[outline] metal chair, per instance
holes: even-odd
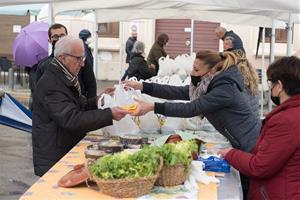
[[[1,57],[0,60],[0,70],[1,68],[0,76],[1,78],[2,71],[4,75],[2,76],[4,77],[3,80],[4,85],[6,82],[6,73],[8,74],[9,69],[12,68],[12,64],[11,60],[10,60],[6,57]]]

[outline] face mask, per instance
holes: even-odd
[[[192,76],[191,74],[191,82],[196,88],[198,84],[200,81],[201,83],[202,77],[200,76]]]
[[[280,98],[276,96],[272,96],[271,94],[271,99],[274,104],[278,106],[279,104],[280,106]]]
[[[55,45],[57,41],[58,40],[54,40],[53,42],[52,40],[52,55],[54,53]]]
[[[132,36],[133,40],[137,40],[137,37],[133,37]]]
[[[279,104],[280,106],[280,98],[278,96],[274,96],[272,95],[272,91],[275,85],[274,85],[272,89],[271,90],[271,99],[274,104],[278,106]]]
[[[191,74],[191,81],[196,88],[198,84],[200,81],[201,83],[202,78],[206,76],[209,72],[210,71],[207,72],[201,76],[192,76]]]
[[[91,38],[87,38],[86,42],[84,42],[88,45],[91,44]]]
[[[164,47],[167,47],[168,46],[168,42],[166,43],[165,43]]]

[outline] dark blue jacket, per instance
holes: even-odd
[[[252,150],[260,131],[261,123],[257,115],[253,113],[248,103],[243,95],[243,78],[237,67],[233,66],[226,71],[215,76],[208,87],[207,93],[203,96],[193,101],[186,103],[172,103],[168,102],[162,103],[155,103],[155,112],[166,116],[175,117],[182,117],[187,118],[200,115],[204,115],[213,126],[230,141],[233,147],[249,152]],[[152,96],[172,100],[189,100],[189,86],[176,87],[176,86],[161,85],[152,83],[143,83],[143,92]]]
[[[97,94],[97,87],[95,75],[93,69],[93,56],[90,49],[88,45],[84,42],[85,55],[86,57],[84,64],[84,67],[81,68],[79,72],[78,77],[81,88],[81,93],[88,98],[92,98],[96,96]]]
[[[126,63],[129,63],[131,55],[131,53],[133,46],[136,41],[133,37],[129,37],[126,43],[126,47],[125,51],[126,49],[126,55],[127,53],[126,58]]]

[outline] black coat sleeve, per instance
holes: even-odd
[[[223,84],[216,87],[203,96],[188,103],[171,103],[167,102],[163,103],[155,103],[155,113],[164,114],[162,115],[173,117],[182,117],[187,118],[197,116],[201,114],[204,115],[211,113],[217,110],[231,105],[234,101],[234,93],[236,90],[232,87],[236,87],[229,83],[227,84]]]
[[[141,59],[138,63],[134,63],[137,64],[136,69],[137,69],[140,76],[140,78],[145,80],[152,77],[153,75],[154,77],[156,73],[155,69],[149,68],[147,65],[146,61]]]
[[[171,100],[189,100],[189,86],[174,86],[158,84],[153,83],[149,83],[143,82],[143,90],[142,92],[154,97],[156,97]]]
[[[77,105],[73,101],[73,100],[69,98],[67,94],[63,92],[58,89],[50,89],[46,94],[43,100],[45,107],[45,109],[50,116],[53,121],[60,127],[68,131],[73,132],[71,131],[78,132],[86,132],[98,129],[107,126],[112,125],[112,113],[110,108],[104,109],[99,109],[83,111],[79,109]]]

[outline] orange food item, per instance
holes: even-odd
[[[121,108],[128,111],[132,113],[136,112],[137,108],[137,104],[130,104],[132,105],[121,106]]]

